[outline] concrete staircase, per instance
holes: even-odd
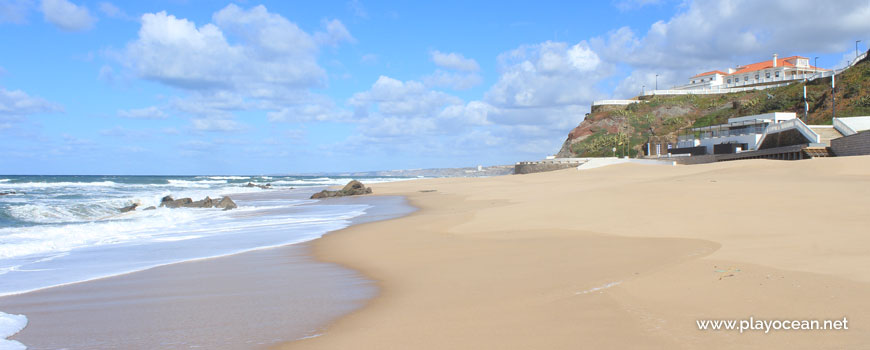
[[[831,126],[826,126],[810,125],[810,129],[820,136],[820,143],[826,144],[830,148],[830,140],[837,138],[844,136],[840,132]]]

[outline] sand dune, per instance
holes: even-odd
[[[870,340],[870,214],[870,156],[792,162],[761,160],[674,167],[627,164],[583,171],[574,170],[478,179],[435,179],[373,185],[376,194],[404,195],[422,210],[403,218],[357,226],[329,235],[313,244],[317,258],[355,268],[378,283],[382,292],[364,308],[331,325],[323,336],[281,345],[287,349],[548,349],[615,348],[685,349],[702,348],[861,348]],[[751,316],[757,319],[848,319],[849,330],[810,330],[752,331],[700,331],[695,322],[699,319],[743,319]]]

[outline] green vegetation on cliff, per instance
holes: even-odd
[[[642,151],[642,145],[650,139],[674,143],[680,130],[690,127],[698,127],[726,123],[729,118],[774,112],[796,112],[802,119],[804,114],[803,91],[804,82],[796,82],[788,86],[747,92],[710,95],[676,95],[645,97],[644,102],[625,106],[600,106],[587,116],[582,123],[572,130],[557,156],[562,157],[592,157],[613,155],[613,147],[617,148],[617,155],[635,156]],[[865,59],[836,77],[836,117],[870,116],[870,60]],[[821,78],[806,83],[809,111],[806,123],[813,125],[832,125],[831,96],[831,78]]]

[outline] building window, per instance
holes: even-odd
[[[755,76],[755,80],[759,80],[759,76],[760,78],[759,74],[756,74]]]
[[[748,82],[749,80],[749,76],[744,76],[744,79],[743,80]]]
[[[769,79],[770,77],[770,72],[766,72],[765,77],[765,78]]]
[[[780,77],[780,71],[776,71],[775,73],[775,77],[778,78]]]
[[[740,81],[740,78],[739,77],[735,77],[735,83]]]
[[[731,83],[731,79],[728,79],[727,82],[729,85]]]
[[[693,80],[690,82],[693,84],[696,82]]]

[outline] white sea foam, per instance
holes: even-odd
[[[252,177],[246,176],[207,176],[206,178],[214,180],[242,180],[249,179]],[[204,178],[202,177],[196,177],[199,178]]]
[[[120,185],[111,181],[100,181],[98,182],[37,182],[15,183],[10,183],[2,185],[5,188],[24,189],[41,188],[53,188],[76,187],[112,187]]]
[[[186,180],[170,179],[166,181],[168,181],[169,185],[181,187],[209,187],[214,184],[226,184],[228,180],[195,180],[197,181]]]
[[[283,180],[272,182],[273,185],[296,185],[305,186],[303,185],[314,186],[339,185],[345,185],[352,179],[346,178],[317,178],[313,179]],[[360,180],[366,184],[391,182],[409,180],[413,178],[369,178],[369,179]]]
[[[138,213],[140,218],[136,220],[119,220],[97,221],[75,224],[44,225],[25,227],[0,228],[0,259],[6,259],[38,254],[47,254],[65,252],[76,248],[101,245],[115,244],[151,238],[163,234],[165,229],[191,222],[199,217],[211,215],[218,215],[219,210],[179,210],[162,209],[151,211],[143,211]]]
[[[578,295],[591,293],[606,289],[620,284],[623,281],[616,281],[604,285],[592,288],[587,290],[576,292],[575,295]]]
[[[0,311],[0,350],[22,350],[28,348],[19,342],[14,340],[8,340],[8,338],[25,328],[27,324],[27,318],[23,315],[8,314]]]
[[[0,183],[12,181],[9,179],[0,179]]]

